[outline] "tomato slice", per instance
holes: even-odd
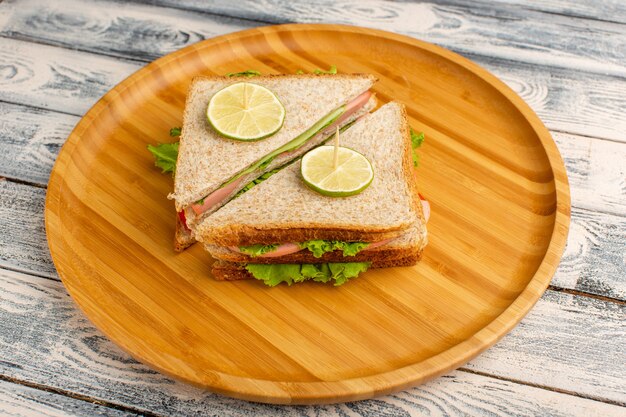
[[[187,225],[185,214],[183,209],[183,211],[178,211],[178,216],[185,229],[188,231],[191,231]]]

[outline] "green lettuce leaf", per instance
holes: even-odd
[[[283,282],[289,285],[308,280],[325,283],[333,281],[336,287],[345,283],[350,279],[358,276],[361,272],[365,272],[370,266],[370,262],[360,262],[358,263],[335,263],[313,264],[250,264],[246,265],[246,269],[257,279],[262,281],[267,285],[273,287]]]
[[[317,74],[337,74],[337,68],[335,65],[331,65],[330,69],[327,71],[322,70],[318,68],[314,69],[312,73]],[[297,74],[304,74],[306,73],[303,69],[299,69],[294,73]]]
[[[412,145],[413,151],[413,163],[416,168],[419,164],[419,156],[416,152],[416,149],[420,147],[424,141],[425,137],[423,132],[417,133],[411,128],[410,131]]]
[[[282,169],[282,167],[280,167],[266,173],[244,186],[239,192],[237,192],[233,198],[237,198],[238,197],[252,188],[256,185],[257,185],[264,181]]]
[[[252,257],[260,256],[266,253],[271,252],[277,249],[279,245],[277,244],[266,245],[260,244],[254,244],[256,245],[244,246],[239,246],[240,251]]]
[[[177,141],[176,143],[164,144],[160,144],[156,146],[148,145],[148,150],[152,153],[155,158],[155,165],[160,168],[161,168],[163,173],[171,172],[174,176],[176,168],[176,159],[177,161],[179,143]]]
[[[331,65],[330,69],[328,71],[324,71],[320,69],[316,69],[312,72],[315,74],[337,74],[337,68],[335,65]]]
[[[172,127],[169,132],[170,136],[173,137],[177,137],[181,135],[182,128],[180,127]]]
[[[228,73],[225,75],[228,77],[246,77],[248,78],[261,75],[262,74],[258,71],[254,70],[248,70],[240,72]]]
[[[359,263],[330,263],[328,264],[332,278],[335,282],[334,285],[337,286],[342,285],[350,279],[358,276],[361,272],[365,272],[369,267],[372,264],[368,262],[361,262]]]
[[[322,257],[325,253],[337,250],[343,251],[343,256],[353,256],[370,245],[369,243],[363,242],[344,242],[338,241],[316,240],[312,240],[298,244],[303,249],[307,249],[317,258]]]

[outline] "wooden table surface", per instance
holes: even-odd
[[[105,0],[3,0],[0,9],[0,415],[120,415],[319,416],[493,415],[626,416],[626,1],[622,0],[528,0],[403,2],[345,0],[324,2],[249,0],[151,0],[128,2]],[[552,133],[566,164],[572,193],[572,220],[567,249],[552,284],[530,314],[503,341],[460,369],[417,388],[373,400],[326,406],[279,407],[245,402],[216,395],[176,382],[134,361],[97,331],[76,307],[59,280],[48,252],[42,216],[48,177],[58,151],[76,122],[101,95],[149,61],[202,39],[255,26],[288,22],[320,22],[353,24],[398,32],[449,48],[477,62],[502,79],[534,109]]]

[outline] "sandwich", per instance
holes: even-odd
[[[339,198],[325,196],[311,189],[304,183],[301,173],[302,160],[297,160],[201,221],[196,227],[195,236],[214,259],[212,272],[215,279],[222,280],[258,279],[272,286],[284,282],[288,284],[309,280],[341,284],[370,268],[414,265],[420,258],[427,241],[426,220],[417,188],[413,159],[413,149],[406,111],[403,105],[392,101],[373,113],[363,116],[341,134],[341,146],[351,149],[365,156],[372,166],[374,175],[369,186],[357,195]]]
[[[376,79],[372,75],[354,74],[303,74],[299,75],[275,75],[246,78],[245,82],[264,87],[273,93],[284,108],[284,123],[273,135],[257,141],[243,141],[230,139],[219,133],[207,119],[207,107],[211,98],[218,92],[235,83],[241,83],[243,79],[236,77],[198,77],[193,80],[187,97],[179,146],[174,183],[174,192],[168,197],[175,201],[177,213],[175,240],[175,249],[179,252],[195,242],[195,230],[198,224],[232,199],[241,195],[291,161],[328,139],[337,127],[343,127],[374,108],[376,103],[374,95],[369,91]]]

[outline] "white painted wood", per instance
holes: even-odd
[[[72,398],[67,396],[32,388],[9,382],[0,380],[0,415],[8,417],[30,417],[34,416],[57,417],[77,416],[88,417],[110,416],[111,417],[133,416],[138,414],[124,410],[118,410],[90,402]]]
[[[103,56],[9,39],[0,37],[0,100],[50,109],[71,114],[82,115],[103,95],[111,88],[127,76],[139,69],[143,65]]]
[[[59,279],[51,259],[45,237],[45,228],[43,216],[45,201],[45,189],[14,183],[0,178],[0,266],[37,275]]]
[[[573,19],[555,14],[544,13],[524,8],[479,1],[466,2],[462,5],[431,3],[408,3],[374,0],[328,0],[313,2],[306,0],[242,0],[235,2],[228,0],[216,0],[209,2],[201,0],[148,0],[154,4],[220,14],[235,17],[266,21],[273,23],[297,22],[302,23],[340,23],[371,27],[407,34],[417,38],[438,44],[461,53],[471,53],[529,63],[611,75],[626,76],[626,39],[623,25],[615,23]]]
[[[626,368],[626,305],[548,290],[522,322],[493,347],[468,364],[465,368],[479,372],[522,381],[536,385],[556,388],[568,392],[584,392],[588,397],[612,401],[626,405],[626,385],[624,381]]]
[[[626,301],[626,217],[573,208],[571,214],[571,221],[567,245],[558,269],[552,281],[552,285],[610,297]]]
[[[38,0],[6,0],[0,4],[0,15],[5,15],[4,19],[0,18],[0,33],[13,38],[30,40],[115,56],[151,61],[161,56],[202,40],[223,34],[259,25],[249,21],[174,9],[120,2],[84,0],[44,1]]]
[[[552,135],[564,161],[570,186],[571,198],[572,205],[577,208],[600,212],[626,216],[626,143],[617,143],[610,141],[600,140],[557,132],[553,132]]]
[[[61,283],[0,269],[0,337],[0,372],[10,377],[31,381],[128,407],[146,409],[158,414],[177,415],[190,415],[198,413],[226,416],[241,415],[310,416],[320,414],[362,416],[445,415],[497,416],[514,415],[580,415],[617,415],[624,410],[608,404],[461,371],[457,371],[419,387],[394,395],[356,403],[314,407],[278,407],[240,401],[208,393],[171,380],[134,361],[97,331],[74,305]],[[625,307],[588,298],[548,292],[548,296],[539,301],[535,311],[523,321],[519,331],[515,331],[469,367],[474,371],[493,370],[495,375],[520,381],[531,378],[544,367],[549,367],[547,375],[562,373],[561,377],[545,385],[555,388],[573,388],[573,392],[612,398],[619,394],[624,398],[623,384],[619,381],[620,369],[613,359],[619,356],[619,339],[607,345],[603,339],[618,338],[622,323],[616,309]],[[562,348],[572,341],[590,346],[586,349]],[[609,315],[599,314],[604,309],[612,309]],[[597,353],[591,347],[599,345],[603,348]],[[563,386],[559,385],[566,377],[572,378]],[[586,310],[594,312],[593,316],[585,317]],[[525,360],[517,361],[518,350]],[[587,364],[576,369],[579,363]]]
[[[14,105],[0,102],[0,176],[26,181],[44,186],[47,185],[49,174],[61,147],[75,125],[79,121],[79,117],[25,106]]]
[[[487,69],[503,81],[530,105],[549,129],[593,137],[605,138],[626,143],[626,80],[622,78],[610,77],[579,71],[544,67],[528,63],[519,63],[488,58],[471,54],[464,54],[469,58]]]
[[[500,3],[540,11],[579,18],[586,18],[621,23],[626,23],[626,3],[622,0],[605,0],[583,1],[561,0],[543,0],[539,1],[533,0],[491,0],[492,3]],[[461,0],[457,1],[453,0],[456,3],[467,4],[467,1]],[[446,0],[447,2],[451,2],[451,0]]]

